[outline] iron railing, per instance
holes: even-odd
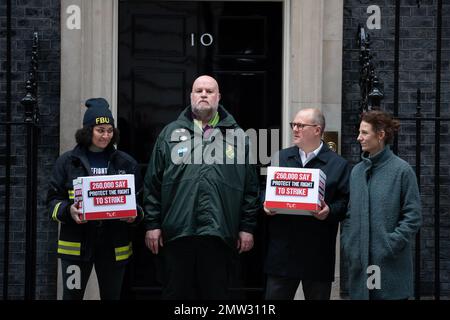
[[[24,120],[13,122],[11,112],[12,99],[11,98],[11,46],[10,32],[7,33],[7,66],[6,79],[7,85],[5,121],[0,123],[0,126],[5,126],[6,130],[5,171],[5,177],[4,181],[5,187],[4,217],[4,255],[3,278],[3,299],[7,300],[9,296],[9,287],[10,241],[10,223],[11,209],[10,205],[11,185],[11,126],[24,126],[26,130],[26,192],[25,221],[26,226],[25,263],[24,299],[30,300],[35,298],[36,278],[36,235],[37,213],[37,165],[39,126],[39,112],[37,95],[38,43],[38,32],[33,33],[33,41],[30,67],[25,87],[26,91],[25,97],[20,101],[24,108]]]
[[[399,116],[399,81],[400,21],[400,1],[396,1],[395,14],[394,69],[394,86],[393,101],[394,108],[393,115],[402,122],[411,122],[415,124],[415,172],[421,189],[422,146],[422,128],[425,122],[434,125],[434,184],[433,188],[434,224],[434,282],[433,295],[435,300],[441,300],[441,287],[440,266],[441,252],[440,233],[441,229],[440,204],[441,195],[440,186],[441,153],[441,128],[443,123],[450,123],[450,117],[441,117],[441,81],[442,61],[441,57],[442,51],[442,0],[438,0],[436,14],[436,69],[435,92],[435,109],[434,116],[425,116],[422,111],[421,98],[421,90],[417,89],[416,111],[410,116]],[[370,50],[370,38],[361,25],[358,25],[358,44],[360,48],[360,63],[361,67],[359,84],[361,96],[360,105],[360,113],[370,110],[379,108],[383,94],[380,82],[376,75],[372,54]],[[415,241],[415,275],[414,279],[415,299],[419,300],[422,296],[421,283],[421,232],[418,231]],[[396,136],[393,149],[396,154],[398,153],[398,140]],[[417,4],[419,8],[422,2],[418,0]]]

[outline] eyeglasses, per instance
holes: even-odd
[[[306,124],[300,123],[290,122],[290,127],[294,130],[296,127],[298,131],[299,130],[303,130],[306,127],[315,127],[319,125],[315,124]]]

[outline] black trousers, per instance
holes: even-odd
[[[61,259],[63,279],[63,300],[82,300],[84,295],[87,283],[94,265],[98,281],[101,300],[119,300],[120,298],[124,274],[125,274],[126,264],[117,264],[116,262],[109,260],[81,261],[77,261],[65,259]]]
[[[115,262],[114,248],[109,240],[105,236],[105,230],[101,227],[96,227],[96,238],[92,257],[87,261],[79,261],[63,258],[61,260],[63,280],[63,300],[82,300],[85,292],[86,286],[94,265],[99,285],[100,297],[103,300],[119,300],[120,298],[123,280],[126,268],[126,262]]]
[[[185,237],[174,240],[165,244],[162,252],[164,268],[163,299],[168,300],[190,300],[194,299],[211,300],[219,300],[229,298],[228,284],[228,279],[231,250],[220,238],[209,236],[200,236],[196,237]]]
[[[267,280],[265,298],[267,300],[293,300],[298,287],[301,281],[305,300],[329,300],[331,292],[331,282],[327,282],[298,279],[268,275]]]

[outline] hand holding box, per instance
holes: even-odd
[[[121,219],[129,217],[134,217],[137,215],[135,194],[134,175],[129,174],[127,175],[114,175],[96,176],[80,177],[73,180],[74,192],[74,201],[82,213],[81,220],[88,220]]]

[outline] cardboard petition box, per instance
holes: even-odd
[[[79,208],[82,212],[81,219],[86,220],[121,219],[124,218],[133,217],[137,216],[136,205],[134,175],[129,174],[125,175],[112,175],[94,176],[80,177],[73,180],[74,194],[74,202],[78,204]]]
[[[295,168],[287,167],[268,167],[267,172],[266,193],[265,206],[272,211],[283,214],[306,215],[311,215],[311,211],[318,212],[321,210],[321,199],[324,199],[325,191],[326,175],[322,170],[318,169]]]

